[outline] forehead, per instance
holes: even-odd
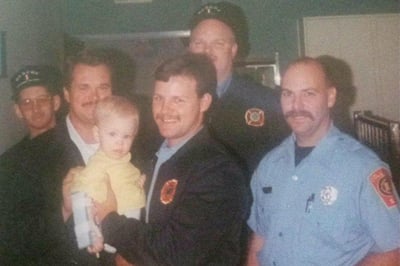
[[[326,79],[325,74],[321,66],[315,63],[298,63],[293,65],[288,68],[283,77],[282,82],[282,89],[309,88],[317,88],[326,86]]]
[[[45,95],[49,94],[49,93],[48,89],[44,86],[39,85],[37,86],[31,86],[24,89],[19,93],[19,98],[25,99],[23,98],[29,98],[37,96]]]
[[[161,81],[156,81],[155,84],[155,89],[154,93],[157,94],[172,96],[181,96],[186,95],[197,94],[197,84],[194,78],[183,76],[171,76],[167,82]]]
[[[191,34],[191,38],[200,37],[198,36],[205,37],[210,37],[216,35],[220,37],[225,37],[234,38],[234,35],[232,29],[224,23],[216,19],[206,19],[197,24],[197,26],[192,30]]]
[[[74,68],[72,74],[72,78],[75,79],[83,79],[90,78],[94,76],[99,79],[105,80],[103,79],[110,80],[111,78],[111,74],[109,69],[107,65],[102,64],[94,66],[83,64],[77,64]]]
[[[115,128],[115,127],[123,129],[130,129],[135,127],[137,123],[137,116],[133,115],[121,115],[113,113],[112,114],[105,116],[99,120],[98,126],[101,128],[103,127],[106,128]]]

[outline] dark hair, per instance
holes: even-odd
[[[155,81],[161,81],[168,82],[169,78],[173,76],[183,76],[187,77],[192,78],[196,81],[196,87],[198,96],[202,96],[207,93],[208,93],[214,97],[216,89],[217,82],[216,73],[215,67],[211,60],[205,55],[201,54],[185,53],[185,54],[169,59],[165,61],[159,66],[157,68],[155,72]]]
[[[64,84],[65,88],[69,89],[72,81],[72,74],[76,65],[81,64],[92,66],[96,66],[103,65],[107,66],[110,71],[110,76],[112,73],[112,68],[109,61],[109,54],[105,48],[86,48],[77,54],[73,56],[68,57],[65,62],[64,71]]]

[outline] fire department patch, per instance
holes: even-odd
[[[396,206],[397,202],[397,200],[393,192],[395,190],[394,189],[391,176],[389,172],[385,169],[381,168],[377,170],[370,176],[370,181],[372,184],[375,190],[387,207],[390,208]]]
[[[245,118],[247,125],[257,127],[261,127],[264,125],[265,121],[265,116],[264,111],[258,108],[251,108],[247,110],[245,114]]]
[[[172,180],[168,180],[163,186],[161,190],[160,197],[160,201],[164,204],[168,204],[172,202],[174,198],[178,182],[176,179],[170,179]]]

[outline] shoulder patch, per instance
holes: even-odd
[[[265,115],[263,110],[258,108],[251,108],[247,110],[245,114],[245,120],[247,125],[255,127],[262,127],[265,123]]]
[[[384,203],[385,204],[388,209],[397,205],[397,200],[395,195],[394,194],[394,188],[391,175],[390,174],[387,169],[381,168],[371,174],[369,178],[371,183],[373,186],[378,195]]]

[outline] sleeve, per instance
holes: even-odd
[[[255,171],[252,177],[250,185],[253,199],[249,218],[247,222],[248,226],[252,229],[252,231],[259,235],[262,235],[259,228],[259,222],[260,220],[258,211],[259,197],[258,193],[257,192],[261,186],[260,186],[259,182],[260,178],[259,174],[263,171],[260,170],[261,166],[261,163],[260,165]]]
[[[243,227],[244,189],[244,179],[237,167],[221,163],[206,167],[195,173],[191,173],[191,177],[183,189],[175,199],[177,204],[171,206],[172,210],[162,224],[145,224],[134,219],[130,219],[114,214],[108,215],[102,224],[105,241],[116,247],[121,254],[130,261],[139,264],[145,262],[145,265],[205,265],[211,262],[203,261],[213,255],[217,265],[233,265],[237,263],[239,254],[239,236]]]
[[[131,210],[143,208],[145,205],[145,195],[144,190],[140,187],[139,183],[140,175],[140,171],[132,165],[130,163],[128,166],[120,171],[118,171],[115,169],[109,172],[110,178],[111,187],[115,194],[118,206],[118,214],[126,214]]]
[[[367,179],[364,179],[364,183],[362,187],[360,204],[362,220],[366,229],[375,242],[374,252],[386,252],[400,247],[400,220],[399,199],[394,188],[390,172],[387,168],[382,166],[374,169],[370,174]]]

